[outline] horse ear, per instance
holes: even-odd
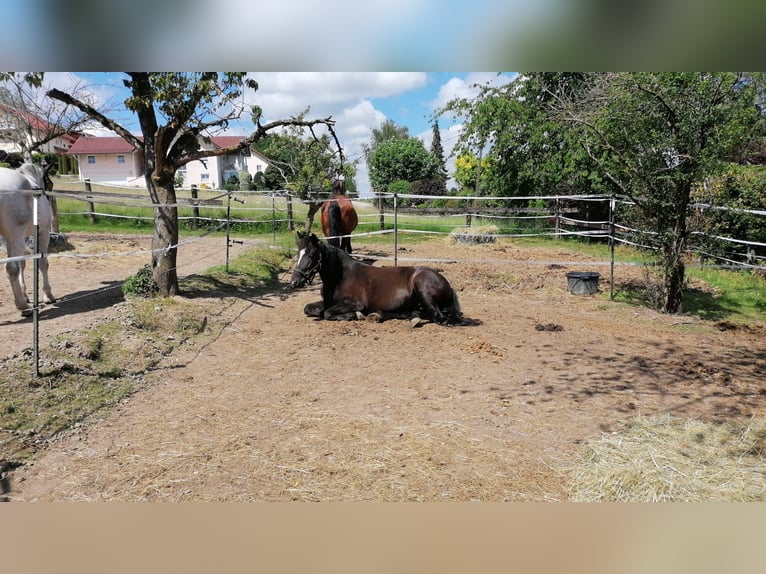
[[[306,233],[305,232],[297,231],[297,241],[299,242],[304,238],[306,237]]]

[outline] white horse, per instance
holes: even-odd
[[[0,168],[0,234],[4,239],[8,258],[26,255],[26,237],[33,233],[34,199],[30,192],[14,193],[23,190],[51,190],[45,169],[37,164],[26,163],[17,170],[6,168]],[[47,255],[51,229],[52,213],[50,204],[45,194],[38,197],[38,223],[39,227],[38,248],[41,255],[39,262],[39,270],[42,274],[43,282],[44,302],[51,303],[56,301],[52,294],[48,276],[48,260]],[[32,315],[32,310],[29,304],[24,277],[25,259],[7,262],[5,266],[13,292],[15,305],[24,316]]]

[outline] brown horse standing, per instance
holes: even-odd
[[[320,218],[323,232],[330,245],[340,248],[350,254],[352,251],[350,235],[358,224],[358,217],[351,199],[345,195],[345,180],[337,179],[334,183],[333,192],[329,199],[323,203],[320,209]]]

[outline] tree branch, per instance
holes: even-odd
[[[330,117],[322,119],[310,120],[299,120],[294,118],[287,120],[277,120],[263,125],[258,123],[255,131],[241,140],[238,144],[214,150],[201,150],[197,152],[188,154],[180,158],[175,167],[180,167],[190,162],[205,158],[226,155],[236,153],[248,148],[267,135],[272,130],[282,127],[307,127],[310,129],[318,125],[325,125],[331,133],[340,149],[340,144],[333,127],[336,122]]]
[[[135,147],[144,150],[144,145],[142,140],[123,127],[104,115],[100,112],[88,104],[77,99],[59,89],[53,88],[47,92],[47,95],[52,98],[74,107],[98,121],[104,127],[116,133]]]

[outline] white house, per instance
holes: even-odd
[[[89,179],[94,182],[110,182],[143,186],[145,185],[143,178],[143,152],[119,136],[109,137],[89,137],[85,136],[78,139],[68,152],[69,154],[77,157],[79,168],[80,180]]]
[[[183,187],[189,187],[194,184],[199,187],[222,188],[231,175],[238,176],[240,171],[246,171],[253,177],[258,173],[265,171],[269,163],[266,157],[255,151],[247,149],[235,154],[231,154],[223,156],[210,157],[187,164],[177,172],[183,179]],[[210,144],[203,142],[202,149],[218,149],[237,145],[243,138],[239,136],[218,136],[210,138]]]
[[[122,137],[81,137],[68,152],[72,155],[76,155],[78,159],[81,179],[90,179],[95,182],[109,182],[140,186],[144,186],[143,153],[121,138]],[[198,186],[218,189],[223,187],[227,179],[232,175],[238,175],[240,171],[247,171],[253,176],[265,170],[268,165],[268,159],[260,153],[248,149],[235,154],[209,157],[194,161],[182,167],[176,174],[183,178],[182,187]],[[209,138],[210,142],[201,142],[202,149],[219,149],[236,145],[244,138],[240,136],[218,136]]]

